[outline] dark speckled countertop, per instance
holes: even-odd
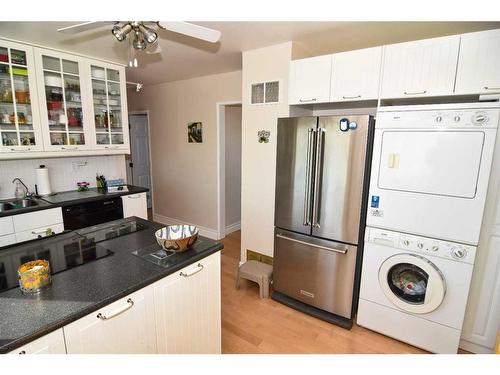
[[[131,185],[127,185],[128,191],[122,191],[110,192],[103,190],[99,190],[96,188],[92,188],[87,192],[68,191],[64,192],[59,192],[50,197],[44,198],[36,198],[40,205],[20,209],[10,210],[0,212],[0,217],[11,216],[30,212],[76,204],[102,200],[120,196],[136,194],[150,191],[148,190],[150,189]]]
[[[99,243],[114,252],[112,255],[53,275],[51,288],[35,296],[22,295],[19,287],[0,293],[0,353],[5,353],[72,322],[117,300],[222,249],[223,245],[219,242],[202,237],[190,249],[169,258],[169,266],[165,268],[151,263],[132,254],[133,251],[155,243],[154,232],[164,225],[137,219],[149,225],[148,229]]]

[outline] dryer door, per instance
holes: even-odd
[[[380,267],[379,272],[379,282],[382,290],[391,303],[402,310],[407,312],[421,314],[428,313],[435,310],[443,301],[446,291],[446,284],[443,275],[433,263],[423,257],[413,254],[397,254],[384,261]]]
[[[411,193],[427,194],[470,199],[475,198],[485,134],[481,131],[403,131],[384,131],[382,135],[382,142],[378,183],[380,189],[392,190]]]

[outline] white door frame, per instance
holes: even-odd
[[[150,189],[152,208],[152,219],[154,220],[155,213],[154,208],[154,193],[153,186],[154,186],[152,170],[152,165],[153,161],[151,151],[152,153],[151,146],[151,128],[149,110],[141,110],[137,111],[129,111],[127,116],[136,115],[146,115],[147,119],[148,133],[148,139],[149,159],[149,163],[150,185]],[[127,118],[127,122],[129,127],[129,133],[130,131],[130,127],[129,118]],[[132,148],[130,144],[130,138],[129,140],[129,145],[131,152],[132,156]],[[127,164],[126,168],[129,170],[130,168]]]
[[[225,107],[232,105],[242,105],[242,100],[236,100],[232,101],[216,102],[217,130],[217,239],[221,239],[225,237],[226,233],[225,212]]]

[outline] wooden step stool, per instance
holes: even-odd
[[[254,260],[251,260],[246,262],[239,267],[236,282],[236,289],[239,289],[241,278],[246,279],[257,283],[259,287],[260,298],[269,298],[269,285],[271,280],[273,267],[270,265]]]

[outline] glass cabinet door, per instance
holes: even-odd
[[[33,82],[34,73],[32,70],[32,61],[28,68],[28,59],[32,60],[32,55],[26,50],[18,49],[11,43],[0,41],[0,151],[28,151],[42,148],[41,147],[39,136],[39,131],[34,129],[34,115],[32,111],[32,105],[36,105],[36,101],[32,104],[32,99],[30,91],[30,81]]]
[[[120,72],[115,69],[95,65],[91,65],[91,73],[94,111],[94,120],[97,144],[106,148],[112,145],[124,145],[124,130],[120,78]]]
[[[82,145],[86,144],[84,129],[84,118],[82,104],[79,63],[76,61],[42,54],[41,58],[43,73],[43,81],[47,112],[49,145],[54,148],[67,149],[75,149]]]

